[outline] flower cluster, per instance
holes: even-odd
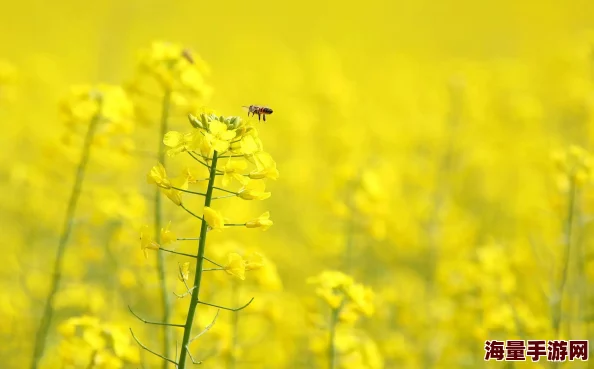
[[[330,318],[328,324],[324,323],[325,319],[318,311],[314,311],[311,317],[317,329],[310,338],[310,349],[320,359],[327,356],[330,368],[381,368],[383,364],[378,349],[373,341],[365,337],[352,326],[361,316],[370,316],[374,314],[374,294],[370,287],[355,282],[353,278],[339,271],[333,270],[325,270],[317,276],[309,278],[307,282],[316,286],[316,295],[322,299],[326,305],[330,307]]]
[[[581,147],[576,145],[572,145],[566,150],[561,150],[553,153],[552,158],[558,170],[558,184],[560,189],[566,191],[569,187],[571,182],[578,186],[582,186],[591,179],[592,173],[592,167],[594,163],[594,158],[586,150]]]
[[[216,169],[216,175],[223,177],[220,184],[224,187],[229,187],[235,182],[242,186],[236,191],[220,190],[245,200],[264,200],[271,196],[270,192],[266,192],[265,179],[277,180],[279,174],[274,161],[270,155],[264,151],[256,129],[252,123],[246,122],[238,117],[226,117],[203,113],[196,117],[191,115],[190,120],[194,128],[191,132],[185,133],[170,131],[165,136],[163,142],[169,148],[167,152],[168,156],[173,157],[182,153],[187,153],[199,163],[205,166],[216,150],[219,159],[224,159],[224,167]],[[179,177],[169,178],[163,165],[159,163],[148,173],[148,182],[156,185],[161,188],[168,198],[178,206],[182,206],[182,193],[192,193],[189,189],[189,184],[196,184],[200,182],[189,169]],[[221,229],[225,227],[225,220],[219,211],[206,206],[205,211],[205,217],[212,229]],[[251,228],[260,227],[267,229],[272,223],[269,219],[269,214],[265,213],[259,218],[247,222],[246,226]],[[256,166],[253,170],[243,173],[250,163]]]
[[[368,287],[362,284],[354,282],[353,278],[341,272],[332,270],[325,270],[317,276],[309,278],[308,283],[316,285],[316,294],[320,297],[334,310],[339,310],[341,313],[340,318],[346,321],[356,320],[357,315],[371,316],[374,312],[373,300],[374,296],[373,291]]]
[[[135,110],[132,102],[123,88],[115,85],[100,85],[96,86],[86,85],[80,85],[72,87],[69,95],[61,101],[60,112],[68,130],[62,141],[70,146],[81,146],[78,141],[82,140],[82,132],[86,132],[90,123],[93,136],[93,143],[105,146],[109,143],[113,146],[119,146],[123,149],[129,151],[133,150],[134,144],[130,137],[134,130]]]
[[[158,162],[147,174],[147,182],[154,185],[176,205],[201,222],[200,236],[192,239],[199,241],[198,252],[192,254],[166,249],[162,247],[179,240],[170,229],[170,224],[160,230],[160,237],[156,241],[146,225],[141,229],[141,250],[147,255],[147,250],[166,252],[196,259],[195,271],[192,279],[190,262],[179,263],[178,272],[178,279],[184,284],[185,292],[177,297],[182,298],[190,295],[190,306],[187,314],[183,340],[178,365],[183,368],[188,357],[194,362],[188,346],[191,342],[189,335],[193,324],[196,307],[200,304],[236,312],[248,306],[253,300],[240,307],[230,308],[204,302],[200,296],[203,273],[211,271],[224,271],[242,281],[246,279],[246,272],[263,269],[265,263],[263,255],[257,251],[247,255],[232,250],[226,254],[223,261],[221,255],[217,255],[219,260],[206,255],[207,231],[220,231],[229,227],[259,228],[266,231],[273,223],[268,212],[243,223],[233,223],[217,208],[213,207],[211,203],[219,199],[237,197],[243,200],[264,200],[270,197],[271,193],[266,191],[266,183],[268,179],[276,180],[279,175],[276,164],[270,155],[263,150],[263,146],[254,123],[234,116],[230,117],[221,116],[211,113],[202,113],[197,116],[189,115],[192,130],[186,133],[171,131],[164,135],[163,142],[168,148],[167,155],[172,158],[185,153],[198,164],[207,169],[207,178],[201,178],[197,173],[200,168],[195,169],[187,167],[179,176],[170,178],[164,165]],[[188,207],[184,197],[191,195],[204,197],[203,215],[198,215]],[[203,268],[204,261],[214,264],[215,268]],[[229,354],[231,359],[236,360],[236,354],[230,349]],[[207,331],[214,324],[213,320],[203,332]],[[199,192],[200,188],[205,186],[205,192]],[[222,196],[213,196],[218,192],[222,192]],[[252,170],[248,171],[251,164]]]
[[[200,108],[202,104],[210,98],[212,90],[205,81],[205,77],[209,72],[207,64],[197,55],[190,50],[178,44],[160,41],[156,41],[151,46],[140,54],[138,71],[134,81],[127,86],[133,94],[142,95],[146,94],[146,84],[150,79],[157,82],[161,90],[166,92],[174,106],[189,112]]]
[[[120,368],[127,364],[140,364],[140,358],[139,353],[130,336],[128,330],[117,325],[101,322],[98,318],[91,316],[80,316],[67,319],[58,326],[58,331],[62,337],[58,349],[62,367],[67,368],[92,367],[105,368]]]
[[[383,369],[384,367],[382,354],[376,342],[368,335],[361,331],[339,327],[336,332],[335,343],[336,356],[340,358],[335,368],[346,369]],[[328,343],[327,334],[317,334],[310,339],[310,348],[311,352],[318,356],[322,356],[328,351]]]

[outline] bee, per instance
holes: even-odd
[[[195,64],[194,60],[190,51],[191,50],[185,49],[182,52],[182,57],[187,60],[190,64]]]
[[[258,115],[260,121],[261,117],[263,117],[263,121],[266,121],[266,115],[272,114],[273,110],[267,107],[254,105],[249,105],[251,106],[243,106],[244,109],[245,107],[248,111],[248,118],[251,112],[252,115]]]

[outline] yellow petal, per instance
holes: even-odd
[[[220,153],[227,151],[230,145],[228,141],[220,140],[216,139],[212,144],[212,146],[214,150]]]
[[[223,228],[225,228],[225,222],[223,217],[221,213],[209,207],[205,207],[204,210],[204,218],[209,226],[214,230],[219,230]]]
[[[223,133],[227,131],[227,125],[221,122],[217,121],[211,121],[209,125],[209,129],[210,133],[216,136]]]
[[[189,272],[190,262],[185,262],[179,265],[179,270],[178,279],[183,282],[183,281],[187,281],[189,278]]]
[[[236,135],[235,131],[234,131],[230,130],[232,131],[227,131],[223,132],[218,136],[223,140],[229,141],[233,139]]]
[[[183,142],[184,135],[182,133],[175,131],[170,131],[165,134],[163,141],[164,144],[169,147],[175,147],[179,145]]]
[[[229,274],[237,277],[241,279],[241,280],[245,280],[246,263],[240,255],[236,253],[230,253],[228,256],[228,263],[224,266],[224,270]]]

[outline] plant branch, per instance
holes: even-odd
[[[156,322],[148,321],[144,319],[138,315],[133,311],[129,305],[128,304],[128,308],[131,313],[138,319],[144,323],[147,324],[160,325],[164,326],[179,327],[184,327],[184,325],[182,324],[174,324],[170,323]]]
[[[178,363],[160,354],[159,354],[154,351],[150,349],[140,342],[134,334],[131,328],[130,327],[130,331],[133,337],[133,338],[140,346],[141,347],[148,352],[168,362],[172,363],[177,366],[179,364]]]
[[[192,327],[197,308],[199,301],[199,296],[202,277],[202,272],[206,245],[207,223],[201,217],[202,221],[200,231],[200,238],[195,269],[194,288],[192,291],[181,347],[178,369],[185,369],[187,358],[190,354],[189,353],[188,345],[190,341]],[[204,203],[204,207],[210,207],[216,172],[217,154],[214,150],[212,162],[212,167],[209,168],[209,178],[207,190]]]
[[[160,247],[159,250],[170,253],[184,256],[194,258],[196,258],[196,255],[189,254],[175,251],[167,249]]]
[[[166,164],[165,147],[163,143],[163,139],[168,129],[168,123],[171,105],[171,91],[166,90],[163,97],[162,102],[158,148],[158,160],[165,168]],[[170,304],[167,289],[164,255],[161,253],[157,253],[157,272],[159,280],[161,295],[161,301],[163,312],[162,318],[163,322],[168,322],[170,315]],[[155,198],[154,209],[155,213],[154,224],[156,238],[159,245],[161,242],[161,230],[163,221],[162,210],[162,195],[160,190],[157,186],[155,193]],[[171,337],[171,332],[165,327],[163,327],[163,333],[164,337],[163,344],[163,351],[165,356],[169,356]],[[167,369],[167,363],[163,362],[163,369]]]
[[[254,299],[254,297],[252,297],[246,304],[240,307],[236,308],[232,308],[224,307],[219,305],[198,301],[198,303],[209,306],[215,307],[221,309],[235,312],[244,309],[251,304]]]
[[[53,303],[60,286],[63,261],[66,249],[73,227],[75,213],[80,195],[87,165],[89,160],[92,143],[96,130],[98,124],[101,118],[102,101],[98,100],[98,112],[91,120],[85,137],[80,160],[76,171],[74,184],[71,192],[57,249],[53,267],[49,293],[46,299],[43,314],[36,335],[35,339],[31,369],[37,369],[40,360],[43,355],[45,348],[47,336],[54,313]]]

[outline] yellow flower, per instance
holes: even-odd
[[[279,178],[279,172],[276,168],[276,162],[272,159],[271,155],[265,152],[261,151],[254,154],[253,158],[258,169],[249,173],[249,178],[254,179],[262,179],[267,178],[275,180]]]
[[[137,284],[136,276],[135,275],[131,270],[127,269],[123,269],[118,272],[118,275],[119,283],[122,287],[127,288],[131,288],[136,286]]]
[[[342,304],[344,300],[344,295],[332,289],[328,289],[320,287],[316,289],[316,294],[322,298],[330,307],[334,309],[338,309]]]
[[[353,279],[349,276],[341,272],[337,271],[330,270],[326,270],[321,273],[315,277],[310,277],[307,282],[310,284],[318,284],[326,288],[333,289],[344,288],[353,284],[354,283]]]
[[[199,182],[199,181],[193,174],[190,170],[189,167],[187,167],[183,170],[183,174],[186,178],[188,182],[188,184],[195,184]]]
[[[245,261],[245,267],[246,271],[256,270],[262,268],[264,265],[264,258],[260,253],[256,252],[254,252],[251,256],[251,258]]]
[[[102,123],[109,123],[100,125],[99,133],[123,133],[128,134],[132,132],[134,127],[133,123],[134,119],[134,105],[127,95],[123,88],[119,86],[105,85],[102,84],[97,86],[84,85],[72,87],[71,92],[61,103],[61,112],[67,125],[73,128],[80,124],[86,124],[100,113]]]
[[[340,322],[342,322],[348,324],[353,324],[357,322],[360,316],[359,312],[355,310],[354,306],[350,304],[349,304],[341,310],[341,311],[338,318]]]
[[[267,211],[258,217],[258,218],[250,220],[251,221],[246,222],[246,227],[249,228],[258,228],[258,227],[262,229],[262,231],[266,231],[268,229],[273,225],[273,221],[269,219],[271,214]]]
[[[196,148],[195,143],[198,138],[199,132],[195,130],[190,133],[183,133],[175,131],[171,131],[166,133],[163,139],[163,144],[170,148],[167,152],[168,156],[172,157],[180,153],[193,150]]]
[[[579,146],[572,145],[565,151],[560,151],[554,152],[551,156],[554,163],[563,176],[559,180],[560,185],[559,188],[566,191],[569,187],[571,179],[577,186],[581,186],[589,181],[592,175],[592,164],[593,158],[586,150]]]
[[[145,256],[145,258],[148,258],[148,254],[147,250],[157,250],[160,248],[159,244],[155,241],[153,239],[150,234],[149,225],[145,225],[141,227],[140,237],[141,245],[141,249],[143,252]]]
[[[188,280],[189,278],[189,272],[190,262],[185,262],[179,265],[179,270],[178,279],[183,282]]]
[[[224,175],[223,173],[222,183],[224,187],[228,187],[230,183],[231,183],[233,179],[237,180],[240,184],[244,185],[249,181],[241,172],[247,168],[247,163],[244,161],[233,161],[232,162],[230,158],[223,169]]]
[[[356,310],[370,317],[374,312],[373,299],[374,298],[373,291],[369,288],[361,284],[354,284],[345,289],[347,295],[352,301],[356,305]]]
[[[83,338],[85,342],[95,350],[102,350],[106,344],[104,336],[103,338],[103,333],[101,329],[97,327],[89,327],[84,330],[83,334]]]
[[[360,284],[356,284],[350,276],[338,271],[326,270],[316,277],[308,279],[308,283],[320,285],[316,290],[316,294],[326,301],[332,308],[336,309],[346,302],[345,297],[356,305],[353,308],[357,311],[367,315],[373,315],[373,306],[372,302],[373,296],[373,292],[368,288]]]
[[[71,337],[75,335],[76,333],[76,326],[71,319],[68,320],[59,324],[57,330],[62,336],[67,337]]]
[[[182,202],[182,192],[176,188],[187,190],[188,188],[188,175],[183,175],[176,178],[168,179],[165,169],[160,163],[152,168],[147,177],[147,182],[156,184],[169,199],[177,205],[180,206]]]
[[[60,104],[61,112],[67,124],[71,126],[74,126],[81,123],[87,123],[98,113],[100,106],[97,91],[93,86],[85,85],[80,85],[78,86],[72,86],[70,93]]]
[[[171,231],[169,229],[171,225],[171,221],[170,221],[167,226],[166,228],[162,228],[161,231],[161,243],[162,245],[166,245],[172,243],[177,240],[177,238],[175,234]]]
[[[221,213],[209,207],[205,207],[204,210],[204,218],[206,221],[209,227],[214,230],[219,230],[219,231],[226,227],[225,226],[225,220]]]
[[[247,184],[238,191],[238,196],[245,200],[263,200],[269,198],[272,194],[269,192],[265,192],[265,182],[258,180],[250,180]]]
[[[204,132],[204,142],[206,146],[210,150],[214,150],[220,153],[226,152],[229,148],[231,139],[235,138],[236,134],[235,130],[228,130],[227,126],[225,123],[217,121],[211,121],[209,125],[209,132]]]
[[[182,192],[176,189],[172,188],[168,190],[162,190],[168,198],[177,205],[180,206],[182,202]],[[171,180],[172,187],[180,188],[186,190],[188,189],[188,182],[187,177],[183,176],[181,177],[175,178]]]
[[[228,256],[228,263],[224,266],[224,270],[229,274],[237,277],[242,280],[245,280],[246,263],[240,255],[236,253],[230,253]]]
[[[255,153],[261,150],[262,145],[258,138],[256,138],[250,135],[247,135],[242,137],[240,141],[233,144],[232,151],[241,153],[245,155],[250,155]]]
[[[147,176],[147,183],[151,184],[155,184],[160,187],[167,189],[171,187],[171,183],[167,177],[166,171],[164,167],[160,162],[155,166],[153,166]]]

